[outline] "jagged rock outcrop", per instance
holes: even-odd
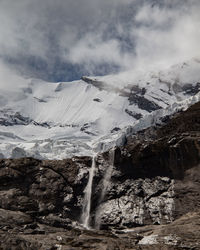
[[[80,174],[79,170],[90,166],[90,159],[85,157],[86,158],[80,158],[75,161],[71,160],[55,161],[42,161],[29,158],[1,160],[0,163],[0,208],[6,210],[17,211],[29,214],[33,220],[44,220],[47,224],[46,216],[54,215],[61,219],[69,218],[78,220],[78,216],[76,219],[77,212],[76,205],[78,202],[77,198],[80,192],[81,196],[83,192],[84,183],[79,183],[79,178],[78,173]],[[45,221],[43,217],[43,216],[45,216]]]
[[[84,198],[84,190],[87,184],[92,161],[90,157],[77,157],[60,161],[38,160],[30,158],[14,159],[0,159],[0,249],[121,249],[200,249],[200,221],[200,192],[200,102],[185,111],[175,115],[165,126],[148,129],[128,138],[126,147],[116,148],[112,153],[106,152],[96,157],[96,167],[92,186],[91,207],[91,217],[90,226],[105,229],[90,231],[81,228],[79,224]],[[131,231],[126,230],[131,227]]]
[[[149,140],[146,140],[147,131],[144,131],[144,140],[141,136],[134,136],[128,140],[128,144],[125,147],[116,149],[115,156],[114,168],[109,188],[104,201],[100,205],[100,216],[103,225],[121,226],[130,227],[140,225],[168,223],[190,211],[197,211],[200,207],[199,189],[200,185],[200,132],[200,103],[193,106],[187,111],[177,115],[166,125],[159,129],[155,129],[153,137],[149,137]],[[100,188],[98,183],[96,189]],[[104,154],[104,158],[109,157]]]
[[[43,123],[39,123],[28,117],[23,116],[20,112],[15,112],[15,114],[12,110],[6,109],[2,109],[4,110],[0,110],[0,125],[3,126],[10,126],[23,125],[27,125],[31,123],[32,124],[36,126],[49,127],[51,126],[49,124],[45,122]]]

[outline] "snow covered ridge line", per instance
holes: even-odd
[[[78,156],[92,156],[94,152],[98,153],[107,151],[116,146],[123,146],[126,142],[127,137],[140,131],[156,125],[157,124],[162,124],[164,116],[170,116],[177,112],[186,110],[192,105],[200,101],[200,92],[195,95],[183,101],[175,103],[171,105],[166,109],[157,110],[145,116],[141,119],[136,122],[133,126],[127,126],[120,130],[109,134],[105,136],[97,138],[91,141],[83,140],[73,142],[73,138],[66,140],[63,138],[54,140],[50,139],[41,140],[37,140],[29,142],[25,142],[21,143],[13,141],[13,144],[6,147],[6,149],[12,153],[6,157],[10,157],[15,158],[29,156],[41,159],[61,159],[69,157]],[[8,139],[10,137],[15,139],[14,135],[8,133],[5,135]],[[3,136],[4,134],[1,131],[0,135]],[[21,140],[21,138],[17,138]]]
[[[98,142],[94,143],[93,147],[96,152],[103,152],[107,151],[115,146],[122,146],[125,144],[126,140],[127,137],[140,131],[144,129],[146,129],[159,124],[162,125],[163,123],[163,118],[167,117],[165,116],[170,116],[178,112],[187,110],[189,107],[196,103],[200,101],[200,92],[195,95],[183,101],[178,102],[171,105],[165,109],[163,109],[157,110],[145,116],[141,119],[136,122],[133,126],[127,126],[121,130],[117,132],[116,132],[112,135],[106,136],[100,139]]]
[[[163,118],[167,116],[170,116],[178,112],[187,110],[189,107],[196,103],[200,101],[200,92],[197,93],[197,94],[185,100],[178,102],[176,102],[171,105],[165,109],[163,109],[157,110],[148,115],[141,119],[132,127],[130,127],[131,129],[131,133],[137,132],[139,131],[155,125],[158,124],[162,124],[163,122]]]
[[[162,122],[162,117],[173,114],[181,109],[185,109],[190,105],[199,100],[200,82],[200,61],[194,59],[189,62],[174,66],[165,71],[151,72],[140,74],[129,72],[112,76],[98,77],[83,77],[82,80],[64,83],[50,83],[37,80],[18,79],[16,83],[8,79],[9,85],[0,83],[0,153],[2,157],[9,158],[16,158],[26,156],[44,159],[60,159],[72,157],[76,155],[91,155],[93,150],[99,152],[107,150],[115,145],[123,145],[128,135],[156,124]],[[15,89],[10,87],[15,85]]]

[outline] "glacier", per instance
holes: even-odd
[[[148,127],[158,123],[162,123],[164,117],[185,109],[196,102],[200,100],[200,59],[194,58],[186,62],[171,66],[169,69],[146,72],[142,69],[140,72],[130,71],[112,75],[97,77],[83,77],[79,81],[53,83],[44,81],[37,79],[27,79],[16,75],[4,80],[0,79],[0,158],[17,158],[26,156],[41,159],[62,159],[75,156],[88,155],[94,154],[94,152],[104,151],[116,145],[121,145],[125,143],[127,135]]]

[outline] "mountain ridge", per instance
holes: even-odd
[[[8,247],[27,249],[67,249],[117,249],[122,250],[127,249],[193,249],[197,250],[200,246],[199,235],[199,220],[200,200],[199,193],[200,177],[199,172],[200,150],[199,142],[200,138],[200,101],[185,111],[178,112],[164,125],[146,129],[135,135],[131,135],[124,147],[116,147],[111,157],[110,152],[105,152],[96,156],[96,163],[91,195],[90,228],[86,229],[80,224],[80,220],[82,212],[85,188],[88,182],[92,161],[92,157],[75,157],[63,160],[39,160],[31,158],[11,159],[0,159],[0,236],[1,246],[4,250]],[[112,172],[105,190],[105,194],[101,196],[105,183],[105,175],[110,167],[112,163]],[[95,228],[96,218],[100,225],[100,231]]]
[[[123,139],[130,130],[137,131],[153,125],[156,122],[162,122],[161,118],[172,114],[191,105],[199,100],[200,78],[200,63],[197,59],[193,59],[185,63],[174,66],[164,71],[141,73],[128,72],[113,76],[95,77],[82,77],[83,80],[66,83],[48,83],[38,80],[18,80],[15,88],[9,88],[5,86],[0,86],[1,92],[0,129],[1,138],[0,153],[7,158],[11,157],[14,149],[18,148],[19,158],[23,155],[35,157],[42,159],[61,159],[75,155],[91,155],[94,150],[106,150],[114,145],[124,141]]]

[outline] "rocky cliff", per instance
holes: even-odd
[[[80,223],[84,200],[84,192],[88,182],[92,161],[91,157],[77,157],[60,161],[38,160],[30,158],[12,159],[0,159],[0,249],[114,249],[200,249],[200,156],[200,103],[196,103],[186,111],[178,113],[163,126],[158,126],[144,130],[127,138],[127,143],[125,147],[120,147],[96,156],[94,176],[91,185],[91,199],[89,231],[82,227]]]

